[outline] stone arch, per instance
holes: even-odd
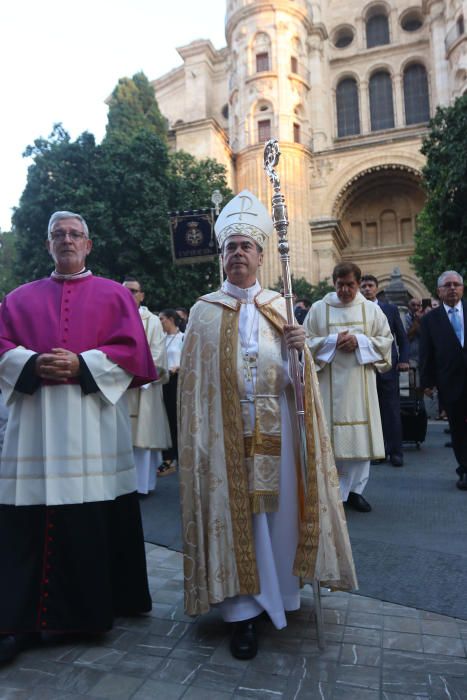
[[[336,197],[333,213],[348,242],[342,251],[342,259],[355,262],[366,272],[374,274],[383,284],[386,276],[387,282],[394,267],[400,268],[409,290],[412,294],[422,288],[418,282],[408,261],[414,249],[414,235],[417,216],[423,206],[425,197],[421,184],[421,172],[417,169],[392,162],[363,169],[347,181]]]
[[[345,69],[334,77],[331,86],[334,95],[336,90],[339,83],[343,80],[347,79],[351,79],[355,80],[359,89],[360,87],[361,80],[360,76],[355,70],[351,69]]]
[[[404,57],[400,64],[399,70],[399,74],[402,75],[407,68],[414,64],[418,64],[422,65],[425,69],[428,76],[430,73],[430,65],[426,57],[420,54],[411,54],[410,56]]]
[[[267,69],[268,71],[272,70],[272,64],[273,60],[272,53],[272,41],[270,35],[264,31],[258,31],[251,39],[249,50],[249,74],[251,75],[264,70],[266,66],[260,65],[258,62],[258,56],[268,56],[267,63]]]
[[[388,73],[392,82],[395,74],[394,67],[390,63],[384,62],[379,62],[370,66],[367,70],[364,79],[367,82],[369,82],[370,78],[375,74],[379,72],[384,72]]]
[[[428,294],[426,289],[422,282],[412,273],[408,272],[402,272],[401,278],[411,297],[425,298]],[[391,281],[391,273],[388,272],[378,275],[379,288],[382,292],[388,286]]]
[[[419,171],[393,163],[367,168],[349,180],[339,193],[334,204],[333,215],[340,220],[350,239],[348,248],[354,252],[372,250],[375,254],[379,251],[397,248],[401,250],[413,247],[413,239],[416,217],[423,205],[424,195],[421,186],[421,175]]]
[[[365,22],[372,15],[376,13],[380,10],[383,10],[389,18],[392,9],[390,3],[385,0],[370,0],[362,9],[360,15],[361,19]]]
[[[253,102],[250,109],[250,116],[249,120],[250,124],[250,145],[263,142],[268,138],[270,138],[275,128],[275,117],[274,106],[271,100],[261,97]],[[261,133],[261,129],[264,128],[266,122],[269,122],[270,135],[266,137]]]
[[[400,152],[399,153],[385,156],[377,155],[365,159],[365,165],[363,166],[362,162],[354,162],[343,168],[329,192],[329,196],[328,201],[332,204],[330,208],[330,213],[334,218],[338,217],[341,209],[340,205],[340,201],[352,184],[362,177],[369,173],[387,169],[393,170],[400,169],[412,173],[414,177],[419,181],[421,180],[421,171],[424,164],[423,156],[420,155],[414,156]]]

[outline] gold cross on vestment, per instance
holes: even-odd
[[[253,375],[252,370],[257,368],[257,357],[256,353],[252,353],[244,352],[242,355],[243,362],[243,366],[245,377],[250,383],[253,383]]]

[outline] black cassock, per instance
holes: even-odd
[[[151,600],[147,583],[146,562],[139,504],[136,492],[108,501],[56,506],[18,506],[0,505],[0,634],[35,631],[100,633],[110,629],[115,617],[148,612],[151,608]]]

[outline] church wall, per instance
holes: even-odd
[[[258,121],[271,120],[271,135],[279,138],[282,154],[279,171],[289,210],[293,274],[303,276],[315,283],[328,275],[339,259],[355,259],[384,279],[397,264],[410,289],[422,289],[407,259],[413,250],[413,220],[423,202],[420,175],[424,161],[419,149],[428,124],[406,125],[404,70],[414,62],[426,68],[430,111],[433,116],[438,104],[448,104],[467,89],[467,36],[459,24],[467,9],[467,0],[326,0],[227,0],[226,48],[216,51],[208,41],[198,40],[178,50],[185,64],[154,83],[159,103],[174,129],[176,147],[185,149],[199,157],[214,157],[227,166],[233,191],[249,187],[269,208],[271,192],[263,170]],[[350,219],[354,183],[368,171],[368,197],[375,212],[380,207],[383,240],[378,248],[365,245],[356,250],[353,241],[356,222]],[[394,128],[371,131],[370,80],[375,72],[383,70],[389,73],[393,99]],[[353,77],[358,85],[359,135],[338,137],[336,91],[340,79]],[[381,7],[388,17],[389,43],[367,49],[366,22]],[[262,272],[263,284],[275,283],[280,272],[276,246],[271,244]],[[398,189],[404,176],[411,179],[410,215],[405,216],[403,198]],[[256,55],[264,51],[269,54],[269,70],[257,70]],[[336,42],[343,29],[354,35],[347,47],[336,48]],[[422,24],[412,32],[402,28],[407,17],[418,18]],[[384,189],[393,193],[394,206],[384,205]],[[377,167],[384,171],[384,185],[375,183]],[[378,187],[382,187],[381,202],[377,195]],[[292,143],[298,132],[300,143]],[[297,60],[293,71],[292,56]]]

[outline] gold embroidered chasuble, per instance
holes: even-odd
[[[328,336],[347,330],[353,334],[362,334],[369,338],[373,347],[381,357],[380,361],[360,365],[355,352],[349,353],[337,350],[331,362],[328,363],[315,359],[320,387],[334,453],[336,459],[362,460],[384,458],[385,453],[376,383],[376,372],[385,372],[391,370],[391,355],[392,337],[386,317],[377,304],[367,301],[360,292],[350,304],[343,304],[333,291],[313,305],[304,323],[307,334],[307,343],[314,357],[321,350]]]
[[[289,411],[294,412],[292,389],[284,368],[286,353],[281,329],[286,322],[284,300],[275,292],[264,290],[254,300],[260,313],[257,376],[254,399],[255,419],[252,427],[249,404],[244,395],[244,372],[238,328],[240,301],[220,291],[202,297],[192,309],[183,347],[179,380],[179,452],[183,537],[184,541],[185,605],[188,614],[205,613],[212,604],[240,594],[254,595],[259,592],[252,527],[253,512],[269,512],[277,510],[281,449],[279,395],[285,391]],[[304,363],[309,479],[305,490],[295,454],[290,454],[290,468],[297,471],[299,511],[299,539],[293,573],[306,581],[315,578],[334,588],[351,589],[357,585],[345,518],[339,494],[338,480],[326,427],[313,361],[307,349]]]

